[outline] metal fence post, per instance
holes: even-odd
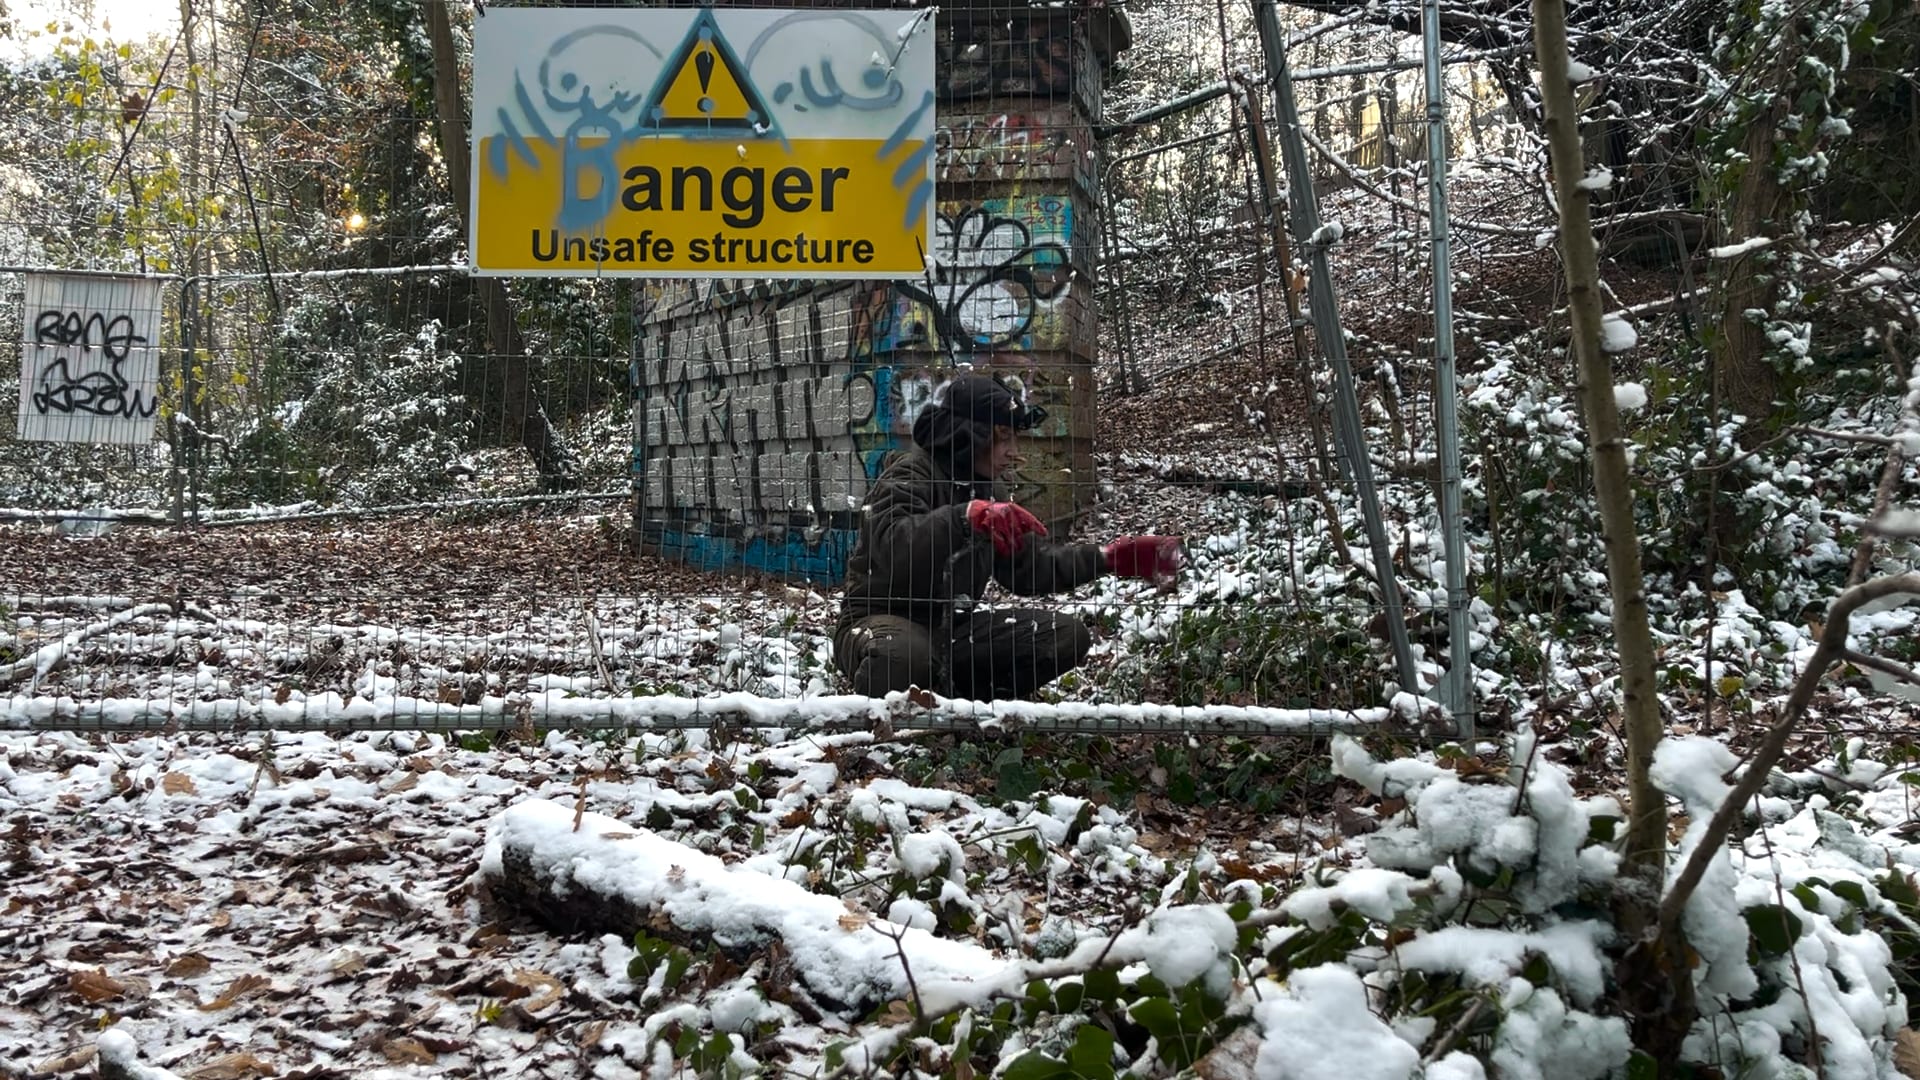
[[[1279,137],[1289,178],[1289,207],[1293,233],[1308,259],[1310,311],[1319,343],[1335,378],[1334,408],[1336,436],[1360,503],[1382,600],[1383,612],[1402,690],[1417,694],[1423,690],[1413,661],[1391,549],[1379,503],[1358,406],[1354,376],[1346,352],[1327,250],[1332,239],[1323,235],[1310,168],[1300,130],[1300,118],[1285,54],[1285,41],[1274,0],[1258,0],[1256,19],[1280,122]]]
[[[1472,739],[1474,722],[1472,663],[1461,492],[1462,484],[1457,410],[1450,263],[1450,228],[1448,216],[1446,130],[1437,0],[1424,0],[1422,17],[1427,101],[1430,223],[1435,324],[1435,384],[1436,434],[1441,473],[1440,506],[1446,585],[1449,666],[1439,686],[1438,698],[1452,713],[1461,739]]]

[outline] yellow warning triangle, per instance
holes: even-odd
[[[703,11],[657,82],[644,115],[654,126],[669,129],[717,129],[771,132],[772,119],[709,13]]]

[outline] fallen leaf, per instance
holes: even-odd
[[[437,1058],[426,1046],[416,1039],[405,1036],[386,1040],[379,1048],[388,1061],[397,1064],[433,1064]]]
[[[250,1053],[238,1052],[217,1058],[186,1074],[188,1080],[249,1080],[254,1077],[267,1077],[275,1075],[277,1071],[271,1064]]]
[[[164,969],[165,974],[175,977],[184,978],[196,976],[204,973],[210,969],[212,965],[209,958],[197,952],[188,952],[182,954],[169,963]]]
[[[527,995],[539,992],[522,1003],[522,1007],[529,1013],[535,1013],[557,1002],[565,994],[565,986],[560,980],[543,972],[530,969],[519,969],[508,975],[508,981],[525,990]]]
[[[181,773],[169,771],[164,776],[162,780],[162,788],[165,794],[169,795],[182,794],[198,794],[197,789],[191,777]]]
[[[97,1004],[124,996],[131,988],[130,983],[109,976],[103,968],[89,970],[83,969],[70,972],[68,978],[69,989],[90,1004]]]
[[[1194,1063],[1193,1072],[1204,1080],[1239,1080],[1256,1076],[1253,1065],[1261,1047],[1260,1037],[1253,1028],[1243,1027],[1217,1045],[1213,1050]]]
[[[839,916],[837,921],[841,928],[850,932],[859,930],[868,925],[870,919],[867,915],[850,913]]]
[[[198,1006],[201,1011],[216,1011],[228,1008],[244,998],[263,991],[271,985],[271,980],[266,977],[252,973],[247,973],[238,977],[229,987],[213,1000]]]
[[[36,1066],[29,1075],[36,1076],[52,1076],[78,1070],[93,1060],[97,1052],[97,1046],[89,1044],[62,1055],[46,1059]]]
[[[1902,1027],[1895,1035],[1892,1056],[1894,1064],[1901,1074],[1911,1080],[1920,1080],[1920,1034],[1911,1028]]]
[[[215,912],[209,919],[209,925],[214,929],[223,929],[229,926],[233,920],[230,913],[223,909]]]

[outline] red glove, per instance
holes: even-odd
[[[1156,582],[1172,578],[1183,564],[1182,538],[1175,536],[1141,535],[1120,537],[1105,546],[1103,550],[1109,570],[1118,576],[1148,580]]]
[[[1002,556],[1011,556],[1020,548],[1029,534],[1048,535],[1045,526],[1032,514],[1018,505],[1010,502],[991,502],[976,499],[970,502],[966,511],[967,521],[975,531],[985,533],[991,538],[997,552]]]

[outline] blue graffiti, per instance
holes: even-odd
[[[656,531],[648,528],[646,539],[657,545],[661,555],[684,561],[702,570],[744,567],[791,579],[795,578],[833,585],[844,579],[846,563],[858,538],[855,529],[824,529],[810,536],[802,530],[792,530],[775,539],[760,537],[746,540],[663,528]]]
[[[746,52],[746,62],[749,67],[783,30],[802,22],[828,20],[855,27],[874,40],[874,62],[859,77],[864,92],[850,92],[841,86],[830,59],[819,61],[817,80],[813,67],[803,67],[798,78],[798,89],[803,100],[791,100],[791,107],[800,112],[809,111],[809,106],[820,109],[843,108],[858,111],[883,111],[898,105],[905,95],[905,88],[893,74],[893,66],[905,46],[869,19],[835,12],[797,12],[779,19],[760,34]],[[775,104],[788,105],[796,88],[792,81],[783,81],[774,88],[772,96]],[[916,23],[925,16],[915,16]]]

